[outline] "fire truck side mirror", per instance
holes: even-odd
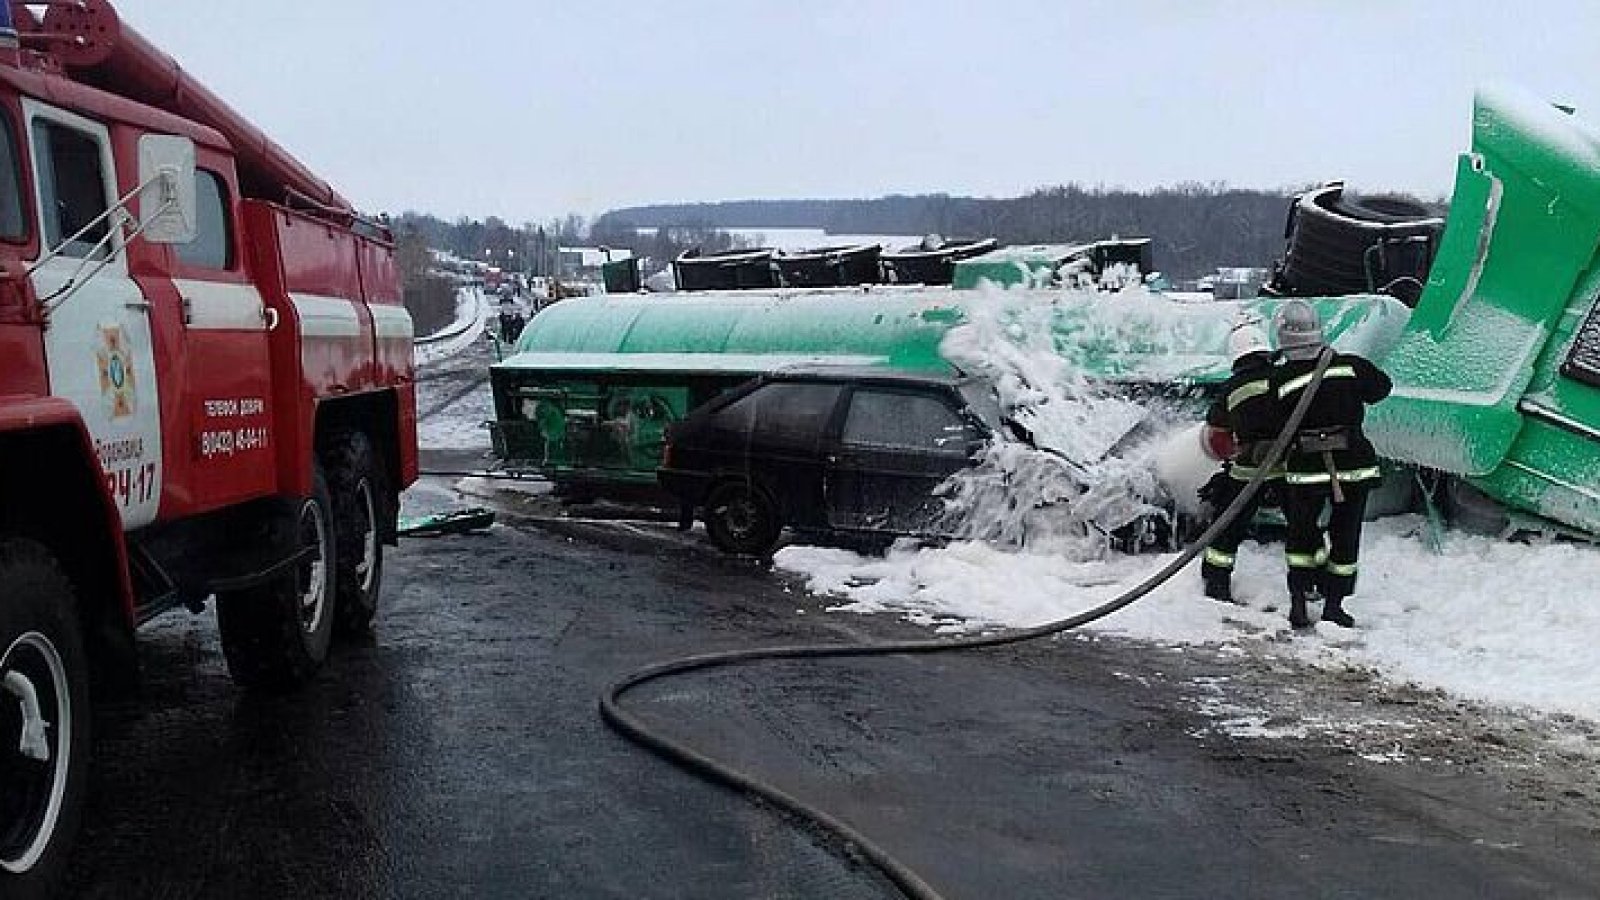
[[[139,141],[140,184],[145,186],[139,201],[139,232],[150,243],[166,244],[188,243],[195,239],[197,224],[196,152],[192,140],[184,137],[163,135],[143,135]]]

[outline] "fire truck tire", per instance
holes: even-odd
[[[337,545],[334,511],[325,475],[319,465],[314,472],[313,494],[299,502],[295,515],[274,523],[273,528],[292,529],[292,534],[273,536],[293,539],[292,545],[311,551],[285,575],[249,589],[217,595],[218,622],[225,656],[234,681],[245,688],[280,691],[294,688],[310,680],[327,656],[332,635],[336,593],[334,579]]]
[[[49,896],[63,869],[81,815],[90,746],[87,660],[76,618],[73,588],[48,550],[29,539],[0,537],[0,583],[5,585],[4,599],[0,601],[0,896],[30,900]]]
[[[383,575],[383,544],[379,530],[380,512],[387,500],[387,488],[383,469],[369,439],[362,432],[344,432],[333,437],[324,459],[333,506],[338,557],[335,572],[336,598],[334,624],[337,636],[355,636],[367,633],[377,610]]]
[[[778,541],[783,524],[777,505],[766,491],[756,485],[742,481],[727,481],[713,488],[706,498],[704,516],[708,535],[714,545],[728,553],[763,557],[770,553]]]

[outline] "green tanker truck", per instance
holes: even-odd
[[[1397,390],[1371,417],[1369,433],[1388,459],[1443,475],[1460,503],[1487,498],[1500,511],[1590,535],[1600,534],[1600,239],[1600,133],[1576,117],[1516,91],[1480,91],[1475,104],[1472,150],[1461,157],[1450,212],[1441,237],[1426,244],[1426,281],[1400,277],[1356,295],[1314,298],[1335,346],[1374,358],[1392,374]],[[1138,291],[1094,295],[1015,286],[1007,290],[958,273],[957,280],[980,290],[898,286],[603,296],[564,301],[535,316],[510,356],[490,370],[496,406],[494,446],[506,465],[576,487],[653,486],[666,426],[703,401],[753,376],[798,364],[838,364],[941,373],[954,368],[939,350],[948,333],[979,315],[1001,315],[1049,329],[1053,349],[1092,380],[1160,386],[1166,394],[1203,391],[1228,373],[1227,333],[1242,315],[1268,319],[1279,300],[1191,302]],[[1360,264],[1374,271],[1370,247]]]

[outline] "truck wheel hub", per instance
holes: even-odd
[[[722,513],[724,522],[729,532],[737,537],[743,538],[751,534],[754,528],[757,517],[753,502],[747,498],[740,498],[728,502],[723,508]]]
[[[25,874],[39,861],[51,839],[62,809],[71,757],[71,700],[65,666],[53,643],[45,635],[31,631],[14,640],[0,661],[0,869],[12,874]]]
[[[297,574],[301,623],[304,633],[311,634],[317,631],[326,612],[328,561],[324,552],[327,524],[321,505],[308,501],[302,508],[299,526],[300,545],[309,552],[300,565]]]
[[[359,512],[362,516],[361,526],[362,554],[357,566],[356,571],[362,593],[370,593],[373,589],[379,551],[379,543],[375,503],[370,481],[362,479],[357,488],[357,495],[359,499]]]

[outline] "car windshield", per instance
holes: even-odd
[[[959,384],[958,389],[968,407],[991,431],[998,432],[1002,429],[1002,408],[992,385],[982,381],[969,381]]]

